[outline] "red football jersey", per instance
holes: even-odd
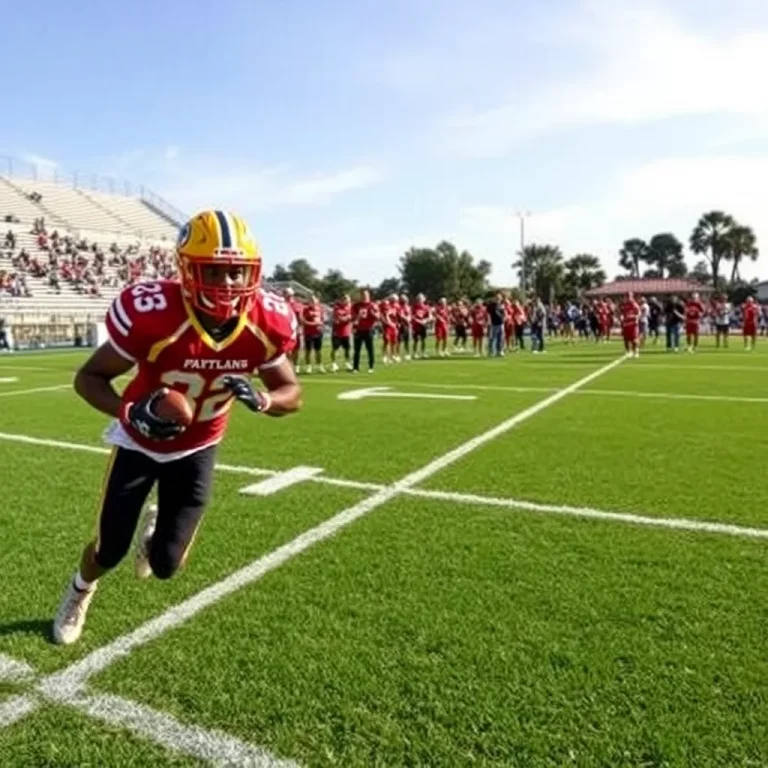
[[[466,306],[456,306],[453,310],[453,319],[454,325],[458,328],[464,328],[468,325],[470,313]]]
[[[435,310],[435,322],[436,328],[447,329],[448,327],[450,312],[447,306],[438,305]]]
[[[477,327],[485,325],[487,317],[486,309],[483,305],[479,307],[473,307],[471,311],[471,316],[473,325]]]
[[[397,324],[397,306],[384,299],[380,305],[380,316],[382,324],[385,328],[396,328]]]
[[[352,308],[351,304],[343,303],[336,303],[333,309],[333,335],[337,337],[346,338],[351,335],[352,319]]]
[[[750,304],[743,304],[743,321],[745,325],[756,325],[759,317],[760,308],[756,303]]]
[[[415,303],[412,308],[412,325],[413,329],[420,329],[425,327],[430,318],[430,307],[426,304],[421,304]]]
[[[695,322],[700,320],[704,313],[704,306],[699,300],[688,300],[685,305],[685,312],[686,320],[690,322]]]
[[[622,327],[630,327],[638,324],[639,320],[640,308],[637,302],[633,300],[627,300],[622,303],[620,309]]]
[[[411,321],[411,309],[409,305],[401,301],[398,305],[397,309],[397,313],[398,323],[403,326],[408,326]]]
[[[522,304],[516,302],[513,306],[513,320],[515,325],[520,326],[524,326],[527,321],[527,316],[525,308]]]
[[[324,317],[323,306],[319,304],[309,304],[304,307],[302,314],[302,324],[305,336],[311,338],[315,338],[322,335]]]
[[[129,425],[113,425],[113,430],[123,430],[131,442],[152,453],[168,455],[190,453],[219,442],[226,431],[233,394],[221,383],[224,375],[248,375],[280,364],[296,344],[296,317],[283,298],[265,291],[258,294],[251,310],[240,318],[229,336],[217,342],[203,328],[193,311],[185,302],[179,281],[158,281],[137,284],[122,291],[114,300],[107,314],[106,326],[111,344],[120,355],[137,364],[136,373],[123,394],[124,402],[134,402],[163,386],[183,392],[194,410],[194,421],[184,432],[170,440],[156,441],[143,436]]]
[[[377,304],[371,300],[367,302],[358,302],[353,305],[352,310],[353,321],[358,331],[370,331],[375,326],[379,316],[379,312]]]
[[[294,298],[290,300],[290,307],[294,314],[296,318],[302,318],[303,315],[304,305],[302,302]]]

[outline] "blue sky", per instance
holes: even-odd
[[[245,0],[203,4],[194,0],[128,4],[28,2],[3,11],[4,60],[18,65],[4,80],[1,154],[39,161],[44,170],[95,172],[147,185],[187,213],[206,206],[229,207],[246,216],[263,247],[268,267],[303,255],[323,270],[334,267],[372,283],[395,273],[397,260],[409,245],[429,245],[445,237],[494,264],[494,280],[510,284],[519,226],[513,212],[528,210],[527,240],[559,244],[567,256],[583,251],[598,254],[612,276],[622,239],[671,230],[685,241],[699,213],[720,206],[755,228],[768,253],[768,94],[763,81],[768,68],[768,2],[731,0],[724,15],[722,2],[679,0],[658,4],[628,0],[548,0],[522,3],[511,0],[389,0],[385,3],[333,1],[273,3]],[[759,263],[746,269],[747,276],[768,274]]]

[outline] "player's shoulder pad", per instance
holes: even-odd
[[[251,314],[252,321],[274,341],[285,340],[295,340],[298,332],[298,319],[296,313],[287,300],[278,294],[267,290],[260,290],[257,294]]]
[[[107,324],[121,336],[126,337],[137,334],[164,335],[170,325],[185,314],[180,284],[175,281],[161,280],[141,282],[125,288],[115,297],[107,313]]]

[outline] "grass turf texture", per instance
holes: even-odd
[[[3,768],[102,768],[106,766],[120,766],[124,768],[145,768],[149,766],[165,766],[169,768],[192,768],[202,766],[201,762],[174,753],[127,734],[121,730],[104,725],[74,711],[59,707],[46,706],[10,728],[0,729],[0,752]]]
[[[767,763],[766,658],[761,651],[768,624],[763,604],[765,542],[672,532],[413,499],[398,499],[106,671],[97,687],[138,698],[191,724],[215,727],[309,764],[487,763],[533,765],[746,765]],[[698,517],[767,527],[760,447],[768,404],[658,400],[576,393],[427,481],[427,487],[668,516]],[[259,479],[218,473],[214,500],[183,576],[169,583],[137,583],[129,561],[100,587],[81,645],[65,650],[51,646],[43,635],[92,525],[106,456],[1,442],[2,496],[0,570],[6,584],[0,614],[0,652],[29,663],[43,675],[68,664],[364,497],[361,493],[307,483],[263,499],[241,497],[236,490]],[[324,467],[328,475],[389,483],[548,395],[476,389],[472,386],[560,388],[615,360],[619,345],[552,346],[547,356],[519,355],[501,360],[455,358],[377,368],[376,375],[306,376],[306,410],[288,421],[258,420],[238,409],[219,461],[278,469],[304,464]],[[763,397],[768,354],[713,350],[708,339],[699,355],[644,354],[590,383],[588,389]],[[44,709],[0,733],[2,765],[115,765],[70,735],[74,717],[88,741],[116,740],[124,764],[173,764],[171,755],[63,708]],[[0,431],[98,445],[105,420],[68,391],[0,397]],[[0,392],[67,383],[84,354],[0,357],[0,377],[15,376]],[[478,395],[473,402],[374,399],[339,402],[339,391],[385,385],[401,391]],[[41,724],[50,752],[31,752],[36,722]],[[0,702],[25,687],[4,685]]]
[[[312,765],[486,764],[729,765],[768,761],[768,708],[764,692],[768,669],[762,643],[768,614],[752,597],[768,588],[764,544],[562,520],[412,500],[389,503],[321,549],[315,549],[166,639],[110,669],[98,682],[98,688],[127,695],[169,710],[184,720],[222,728]]]

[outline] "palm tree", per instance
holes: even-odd
[[[596,256],[589,254],[578,254],[565,262],[564,266],[566,271],[564,283],[569,293],[575,295],[602,285],[606,279],[606,273],[601,267],[600,261]]]
[[[735,224],[726,234],[726,240],[727,258],[731,259],[733,263],[730,283],[734,284],[739,275],[739,267],[742,260],[745,257],[752,261],[756,261],[759,255],[759,251],[756,244],[756,237],[751,227]]]
[[[727,233],[735,224],[733,217],[721,211],[716,210],[705,214],[699,219],[690,236],[690,247],[694,254],[703,254],[710,264],[713,286],[717,290],[720,264],[723,258],[728,258],[726,237]]]
[[[532,290],[545,301],[552,301],[555,295],[561,291],[564,275],[563,255],[557,246],[532,244],[525,246],[523,252],[518,252],[519,259],[512,266],[517,269],[523,284],[528,290]]]
[[[648,261],[649,255],[648,245],[641,239],[635,238],[624,241],[623,246],[619,252],[619,262],[620,266],[629,272],[632,278],[640,278],[640,261]]]
[[[681,276],[680,272],[685,273],[685,266],[683,258],[683,244],[671,233],[660,233],[653,236],[649,242],[649,251],[646,259],[654,268],[660,278],[666,278],[667,272],[671,276]]]

